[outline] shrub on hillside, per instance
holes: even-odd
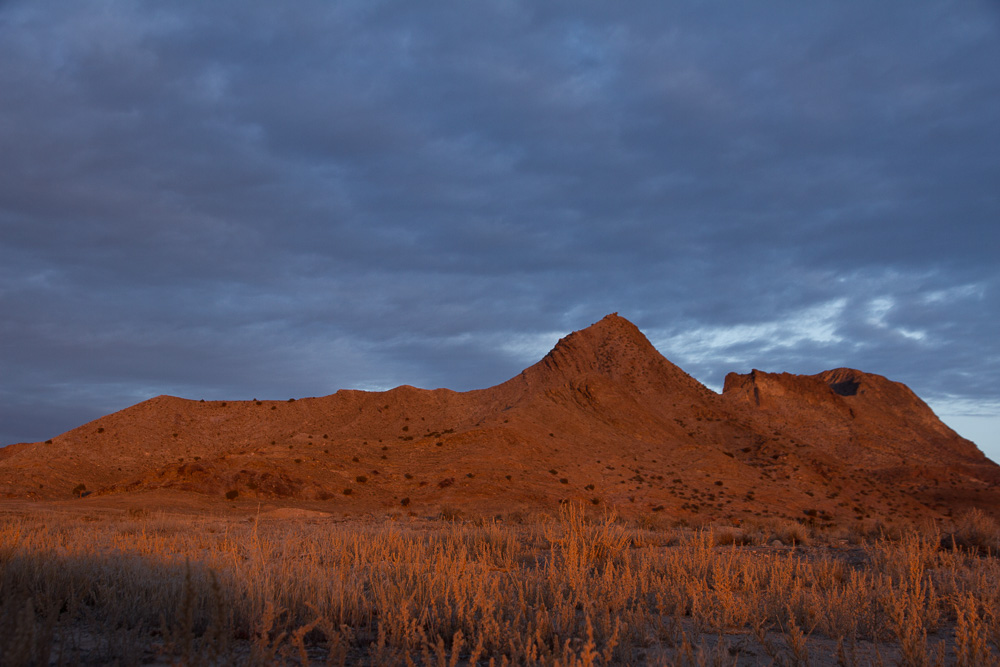
[[[457,508],[446,506],[441,509],[439,515],[440,519],[448,521],[457,521],[462,519],[463,513]]]
[[[774,534],[774,538],[781,540],[783,543],[795,546],[798,545],[808,544],[810,537],[810,532],[808,528],[797,522],[793,521],[783,521],[777,528]]]
[[[1000,527],[994,519],[978,508],[974,508],[962,514],[956,522],[953,532],[945,537],[943,541],[946,546],[954,546],[968,550],[972,550],[995,553],[1000,552]]]

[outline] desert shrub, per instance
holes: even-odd
[[[400,504],[405,507],[410,505],[410,499],[409,497],[405,497],[401,499]]]
[[[358,475],[356,478],[356,482],[361,483],[363,483],[362,484],[367,482],[367,477],[364,475]]]
[[[1000,552],[1000,527],[994,519],[978,508],[974,508],[962,514],[957,520],[953,531],[944,537],[943,542],[946,547],[952,544],[963,549],[994,553]]]
[[[452,486],[455,482],[455,478],[445,478],[438,482],[438,487],[442,489]]]
[[[449,506],[441,507],[439,514],[439,518],[446,521],[460,521],[464,516],[462,511],[456,508]]]
[[[750,538],[746,535],[742,529],[734,526],[717,526],[713,528],[713,538],[715,543],[719,545],[744,545],[750,543]]]
[[[351,488],[345,488],[342,493],[346,496],[347,495],[351,495],[353,491],[352,490]]]
[[[231,489],[225,493],[226,500],[233,500],[237,498],[239,494],[237,489]]]
[[[793,521],[783,521],[774,529],[773,538],[780,540],[786,544],[795,545],[801,545],[808,544],[810,536],[808,528],[797,522]]]

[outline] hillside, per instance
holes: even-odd
[[[1000,467],[944,425],[907,386],[858,370],[838,369],[811,376],[755,372],[727,376],[722,395],[712,392],[662,356],[633,324],[615,314],[562,339],[542,360],[503,384],[477,391],[423,390],[405,386],[384,392],[340,391],[329,396],[285,401],[195,401],[161,395],[39,443],[21,444],[0,450],[0,498],[68,499],[83,484],[88,498],[137,499],[180,494],[200,502],[277,503],[351,514],[396,510],[427,514],[453,510],[491,514],[555,507],[559,501],[576,500],[618,508],[622,514],[660,513],[664,516],[704,519],[777,516],[829,523],[869,517],[913,519],[946,516],[976,505],[996,515],[1000,502]]]

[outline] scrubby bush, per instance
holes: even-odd
[[[1000,527],[994,519],[978,508],[973,508],[960,516],[956,522],[954,529],[944,540],[945,546],[951,546],[950,542],[959,548],[983,552],[996,553],[1000,552]]]
[[[786,544],[794,545],[801,545],[808,544],[810,537],[809,529],[796,521],[785,521],[778,526],[774,534],[775,538],[780,540]]]
[[[464,516],[461,510],[450,506],[444,506],[440,511],[439,516],[442,520],[451,521],[460,521]]]

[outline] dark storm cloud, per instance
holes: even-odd
[[[923,396],[981,413],[1000,412],[1000,350],[997,346],[1000,151],[1000,14],[992,3],[839,3],[823,6],[795,3],[638,3],[623,7],[601,3],[236,3],[149,5],[103,2],[0,4],[0,375],[0,441],[38,439],[159,392],[196,397],[279,397],[327,393],[341,387],[381,388],[401,383],[467,389],[499,382],[540,357],[559,336],[615,310],[637,322],[669,357],[715,387],[726,371],[752,367],[807,372],[849,364],[905,381]]]

